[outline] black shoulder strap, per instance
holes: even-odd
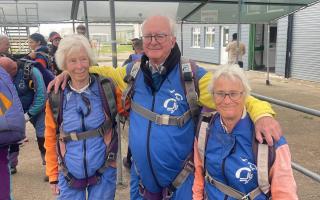
[[[197,75],[197,70],[198,66],[192,61],[181,56],[181,60],[180,65],[182,75],[181,77],[185,92],[188,104],[191,111],[191,114],[194,121],[196,123],[198,122],[199,114],[200,116],[201,107],[200,107],[198,102],[199,90]]]
[[[109,79],[101,76],[95,75],[100,83],[99,85],[99,89],[101,96],[103,100],[103,106],[105,111],[112,121],[114,125],[115,123],[116,125],[116,117],[117,113],[116,98],[115,87],[112,81]]]
[[[55,122],[57,126],[57,132],[59,131],[60,127],[61,124],[63,119],[62,120],[62,116],[63,108],[62,110],[63,104],[62,106],[63,100],[63,91],[60,89],[59,89],[57,94],[54,93],[54,91],[51,91],[48,96],[49,98],[49,102],[53,115]]]

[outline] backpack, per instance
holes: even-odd
[[[255,192],[257,196],[259,194],[262,192],[266,195],[270,197],[271,196],[270,187],[270,182],[269,178],[270,170],[275,160],[275,147],[271,146],[270,148],[267,144],[265,140],[262,145],[257,141],[255,137],[252,137],[252,151],[254,155],[255,162],[257,166],[258,178],[258,187]],[[206,146],[207,144],[209,127],[214,121],[217,116],[217,112],[212,112],[202,112],[199,118],[199,122],[197,126],[196,137],[198,141],[198,151],[200,155],[202,161],[204,162]],[[213,180],[216,187],[223,192],[228,195],[232,197],[237,198],[237,194],[233,194],[234,191],[241,193],[233,188],[217,181]],[[207,180],[209,177],[209,182],[213,181],[211,176],[206,176]],[[203,171],[205,172],[205,168]]]
[[[41,72],[46,88],[50,82],[54,79],[54,75],[53,74],[50,70],[45,68],[39,63],[38,62],[23,58],[17,61],[18,65],[19,66],[23,66],[24,72],[24,79],[28,80],[31,79],[32,79],[32,67],[36,67],[40,72],[40,74]]]
[[[103,173],[109,166],[110,162],[116,161],[117,154],[118,148],[118,136],[116,124],[117,108],[116,88],[111,80],[107,78],[101,77],[99,75],[93,74],[98,82],[99,91],[102,101],[103,108],[108,117],[111,121],[112,131],[111,141],[106,150],[106,156],[104,164],[97,170],[94,176],[88,177],[85,181],[76,179],[68,170],[64,161],[59,144],[59,140],[63,142],[71,141],[76,141],[90,137],[96,137],[98,134],[92,135],[93,130],[87,131],[77,135],[71,133],[64,138],[57,140],[57,150],[58,156],[60,161],[59,164],[62,169],[64,177],[68,183],[70,187],[80,189],[82,189],[90,185],[94,185],[98,183]],[[56,132],[58,138],[61,123],[63,122],[63,109],[63,91],[59,90],[58,94],[54,94],[54,92],[50,92],[49,97],[49,101],[53,114],[54,119],[57,125]],[[102,124],[104,125],[93,131],[99,131],[99,136],[103,136],[103,135],[107,129],[103,126],[107,123]]]
[[[2,146],[15,143],[25,138],[25,125],[24,114],[21,103],[14,85],[13,84],[9,75],[1,66],[0,68],[0,146]]]

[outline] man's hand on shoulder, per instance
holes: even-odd
[[[55,79],[50,82],[47,88],[47,93],[51,93],[50,92],[53,86],[54,88],[54,93],[57,93],[59,89],[60,85],[63,90],[66,86],[68,77],[69,77],[69,75],[67,71],[63,71],[62,73],[55,77]]]
[[[256,138],[261,144],[263,141],[263,139],[264,137],[267,142],[269,146],[272,146],[273,144],[273,139],[277,142],[280,138],[282,134],[282,131],[279,122],[272,117],[270,116],[264,116],[260,118],[255,122],[255,128]]]

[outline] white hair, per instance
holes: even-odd
[[[213,94],[213,90],[216,80],[220,78],[221,77],[225,77],[231,79],[229,80],[234,80],[239,79],[242,84],[244,88],[245,95],[248,96],[250,95],[251,88],[249,84],[249,82],[243,70],[236,64],[227,64],[225,65],[221,65],[219,69],[215,72],[212,78],[208,87],[210,94]]]
[[[85,36],[77,34],[73,34],[62,39],[59,44],[58,48],[55,54],[56,62],[58,67],[62,70],[66,69],[65,63],[66,65],[66,58],[70,53],[75,52],[80,50],[78,49],[84,48],[87,54],[90,61],[89,66],[93,65],[95,62],[94,54],[88,40]]]
[[[158,17],[166,19],[168,21],[170,30],[172,36],[176,36],[176,25],[175,20],[174,20],[170,17],[162,15],[154,15],[152,16],[151,16],[145,19],[142,24],[141,27],[141,32],[143,33],[144,26],[146,22],[155,17]]]

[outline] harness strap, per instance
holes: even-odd
[[[128,84],[127,88],[123,91],[123,93],[121,97],[122,106],[125,110],[126,108],[126,101],[127,99],[131,99],[133,90],[133,86],[135,81],[135,79],[140,68],[141,63],[142,62],[138,61],[133,64],[135,65],[133,65],[129,75],[125,77],[124,81]]]
[[[182,76],[185,87],[186,98],[191,112],[192,117],[195,123],[197,123],[200,112],[200,107],[198,103],[198,93],[197,95],[195,84],[197,84],[195,78],[195,74],[197,70],[197,66],[193,63],[190,62],[190,60],[183,57],[181,57],[181,66]]]
[[[118,134],[117,132],[113,130],[111,141],[107,148],[106,149],[106,156],[104,164],[97,170],[97,174],[99,174],[101,176],[104,172],[110,165],[110,163],[115,162],[117,158],[118,144]]]
[[[260,144],[259,142],[258,146],[257,159],[257,164],[258,180],[258,184],[261,190],[264,194],[267,194],[270,190],[269,175],[268,177],[269,171],[268,163],[269,159],[269,148],[267,144]]]
[[[152,193],[147,190],[144,186],[141,179],[140,174],[135,164],[134,165],[134,169],[136,173],[139,178],[139,191],[140,195],[144,197],[146,199],[150,199],[154,200],[160,198],[158,197],[162,195],[162,200],[167,200],[171,199],[171,198],[178,187],[182,185],[190,174],[191,173],[193,173],[195,169],[193,161],[193,152],[188,155],[183,168],[176,177],[170,185],[162,189],[162,192],[156,193]]]
[[[179,116],[172,116],[164,114],[161,115],[151,111],[143,107],[132,101],[131,104],[131,109],[136,112],[138,113],[145,118],[159,125],[170,125],[182,127],[191,117],[191,112],[190,110],[186,111],[183,115]]]
[[[105,121],[99,128],[88,131],[83,132],[79,133],[74,132],[68,133],[64,133],[61,127],[60,129],[60,133],[59,140],[63,142],[76,141],[82,140],[93,137],[100,136],[104,136],[104,135],[108,129],[112,128],[112,122],[109,120],[105,120]]]
[[[190,153],[185,163],[183,168],[170,185],[172,186],[170,187],[168,188],[170,189],[174,189],[174,191],[181,185],[183,184],[189,175],[189,174],[194,172],[195,169],[193,161],[193,151],[191,155]]]
[[[218,181],[209,175],[209,174],[206,170],[206,175],[205,177],[206,181],[217,188],[222,192],[231,197],[240,200],[254,200],[258,195],[262,193],[262,192],[259,187],[256,188],[250,192],[246,194],[235,189],[225,184]]]

